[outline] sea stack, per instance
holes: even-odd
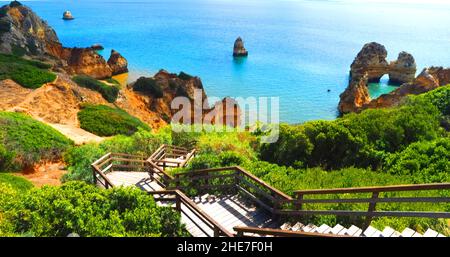
[[[71,13],[70,11],[65,11],[63,14],[63,20],[73,20],[74,18]]]
[[[244,44],[244,43],[241,37],[238,37],[235,42],[234,44],[233,55],[235,57],[244,57],[248,56],[248,51],[245,49]]]

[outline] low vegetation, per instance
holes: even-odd
[[[33,184],[27,180],[18,176],[16,176],[12,174],[4,173],[0,173],[0,184],[8,184],[13,189],[18,192],[22,193],[26,192],[32,188],[33,188]]]
[[[83,106],[82,110],[78,114],[78,118],[80,122],[80,127],[98,136],[112,136],[120,134],[126,135],[130,135],[134,133],[139,129],[150,130],[149,126],[141,121],[137,117],[132,116],[122,109],[109,107],[104,105],[88,105]]]
[[[159,130],[159,134],[155,134],[145,130],[140,130],[131,136],[120,135],[106,140],[99,144],[92,143],[70,149],[64,157],[64,159],[68,165],[69,172],[63,177],[63,182],[78,180],[93,183],[92,170],[90,164],[108,152],[126,153],[145,156],[149,156],[162,144],[171,144],[170,130],[166,129]]]
[[[37,236],[50,236],[65,237],[71,233],[75,233],[83,237],[96,236],[148,236],[155,237],[180,236],[187,235],[183,225],[181,225],[179,213],[168,207],[160,207],[155,204],[153,198],[138,188],[115,188],[111,190],[104,190],[82,182],[71,182],[58,187],[45,186],[40,189],[32,189],[25,193],[18,194],[12,187],[4,183],[0,183],[0,236],[20,235]]]
[[[141,77],[134,83],[133,88],[133,90],[147,94],[156,98],[162,98],[163,96],[163,91],[161,87],[159,86],[154,78],[142,77]]]
[[[41,87],[43,84],[51,82],[56,79],[56,75],[47,70],[52,67],[47,64],[36,61],[32,61],[24,59],[20,57],[12,55],[0,54],[0,80],[9,79],[14,81],[24,87],[34,89]]]
[[[7,112],[0,112],[0,170],[5,171],[16,171],[28,168],[41,161],[46,160],[56,160],[60,159],[65,151],[73,145],[73,142],[48,125],[39,122],[24,114]]]
[[[82,75],[77,75],[72,78],[72,80],[80,86],[83,87],[99,92],[103,97],[106,100],[111,103],[115,102],[118,96],[120,89],[119,85],[114,83],[111,84],[113,85],[108,85],[102,82],[88,76]]]

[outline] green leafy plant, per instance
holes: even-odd
[[[22,86],[28,88],[35,89],[41,87],[43,84],[51,82],[56,79],[56,75],[48,71],[51,65],[43,63],[36,61],[31,61],[23,59],[19,56],[0,54],[0,80],[11,79]],[[22,54],[23,54],[23,50],[19,53],[16,48],[16,54]]]
[[[27,193],[13,198],[14,204],[10,205],[3,209],[5,219],[10,223],[14,233],[21,234],[27,233],[36,236],[49,236],[64,237],[71,233],[76,233],[83,237],[96,236],[163,236],[181,236],[186,235],[184,227],[180,222],[180,214],[168,207],[160,207],[156,205],[153,199],[140,189],[131,187],[125,188],[115,188],[111,190],[105,190],[80,182],[71,182],[58,187],[45,186],[40,189],[33,189]]]
[[[0,170],[16,171],[29,167],[42,160],[59,160],[64,152],[73,145],[73,142],[54,129],[47,125],[35,120],[28,116],[20,113],[0,112]]]
[[[156,98],[162,98],[163,96],[163,91],[161,87],[159,86],[154,78],[141,77],[134,83],[133,87],[133,90],[147,94],[155,97]]]
[[[90,132],[99,136],[111,136],[120,134],[129,135],[133,134],[140,128],[146,130],[150,130],[149,126],[141,121],[137,117],[132,116],[122,109],[109,107],[104,105],[88,105],[83,106],[82,110],[77,114],[80,122],[80,127]]]
[[[103,97],[106,100],[111,103],[115,102],[118,96],[120,90],[118,85],[117,84],[111,85],[113,86],[108,85],[88,76],[82,75],[78,75],[72,78],[72,80],[80,86],[83,87],[99,92]]]

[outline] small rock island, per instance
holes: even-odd
[[[235,42],[234,44],[233,55],[235,57],[244,57],[248,56],[248,51],[245,49],[244,44],[244,43],[241,37],[238,37]]]
[[[63,20],[72,20],[75,18],[71,15],[73,14],[69,11],[65,11],[63,14]]]

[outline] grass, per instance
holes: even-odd
[[[0,170],[17,171],[31,166],[42,160],[55,160],[60,159],[66,150],[73,145],[73,142],[53,128],[30,117],[24,114],[7,112],[0,112]]]
[[[120,89],[118,84],[114,83],[113,82],[111,86],[104,83],[88,76],[83,75],[79,75],[72,78],[72,80],[80,86],[83,87],[99,92],[103,97],[106,100],[111,103],[115,102],[118,96],[119,91]]]
[[[141,121],[137,117],[132,116],[122,109],[109,107],[104,105],[85,105],[82,110],[77,114],[80,122],[80,127],[90,132],[99,136],[112,136],[121,134],[124,135],[130,135],[135,133],[140,128],[146,130],[150,130],[149,126]]]
[[[40,87],[44,84],[54,81],[56,79],[56,75],[47,70],[52,67],[51,65],[36,61],[27,60],[13,55],[0,54],[0,80],[11,79],[22,86],[28,88],[35,89]]]
[[[33,184],[29,181],[27,179],[12,175],[13,174],[4,173],[0,173],[0,184],[2,183],[10,185],[13,189],[19,192],[25,192],[33,188]]]

